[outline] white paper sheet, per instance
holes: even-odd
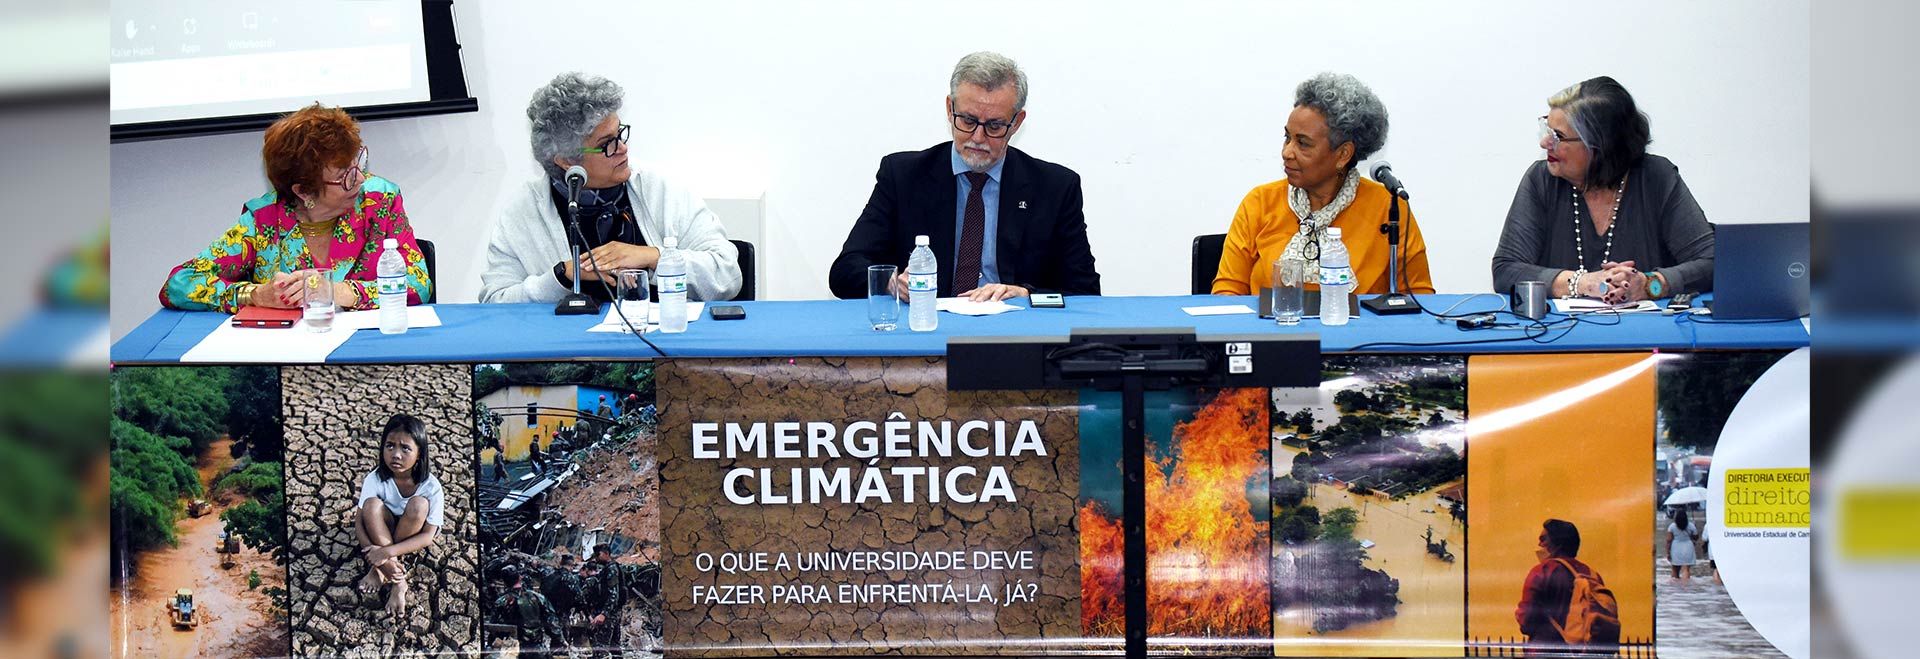
[[[627,332],[626,327],[612,305],[608,304],[606,309],[606,313],[601,322],[588,330],[590,332]],[[648,305],[647,327],[643,329],[635,325],[642,333],[657,332],[659,323],[661,306],[656,302]],[[700,319],[704,311],[705,303],[700,301],[688,301],[687,310],[689,323]],[[639,319],[629,316],[628,321],[636,321]]]
[[[936,305],[936,310],[970,316],[976,316],[993,315],[1018,310],[1022,308],[1002,301],[975,302],[964,298],[956,297],[952,298],[939,298]]]
[[[351,331],[379,328],[379,311],[376,309],[342,312],[335,314],[335,331],[344,329]],[[408,329],[441,326],[441,322],[433,306],[408,306]]]
[[[1243,304],[1235,304],[1231,305],[1220,305],[1185,307],[1181,309],[1189,315],[1194,316],[1229,315],[1238,314],[1252,314],[1256,313],[1254,309]]]
[[[183,355],[180,361],[192,363],[217,362],[252,363],[322,363],[329,354],[354,335],[354,331],[341,328],[337,314],[334,329],[326,333],[311,333],[298,326],[291,328],[239,328],[232,326],[230,319],[221,323],[219,327]]]

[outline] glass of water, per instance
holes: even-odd
[[[614,272],[616,293],[620,314],[637,328],[642,328],[648,323],[650,298],[649,289],[649,272],[643,269],[619,269]]]
[[[326,270],[302,270],[304,292],[303,309],[303,321],[307,332],[324,333],[331,331],[336,310],[331,275]]]
[[[1284,258],[1274,264],[1272,286],[1272,307],[1276,323],[1282,326],[1298,325],[1303,315],[1305,294],[1304,283],[1306,264],[1304,259],[1292,258]]]
[[[895,265],[871,265],[868,270],[868,312],[871,329],[877,331],[892,331],[897,328],[900,311],[899,299],[893,292],[894,281],[899,270]]]

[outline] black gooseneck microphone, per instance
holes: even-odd
[[[1362,301],[1361,305],[1377,315],[1396,315],[1420,312],[1420,306],[1410,295],[1397,291],[1400,280],[1400,242],[1401,238],[1399,214],[1402,201],[1411,199],[1405,187],[1393,173],[1390,163],[1381,160],[1371,168],[1372,178],[1386,187],[1391,195],[1387,222],[1381,225],[1380,231],[1387,236],[1390,250],[1389,271],[1389,293],[1375,296]]]
[[[554,313],[558,315],[581,315],[598,314],[600,310],[598,302],[581,292],[581,280],[585,277],[576,269],[579,262],[581,244],[570,238],[573,262],[576,266],[572,292],[562,297],[556,305]],[[574,235],[581,235],[578,223],[578,196],[587,178],[586,170],[580,164],[568,168],[564,176],[567,192],[568,216],[568,225]]]

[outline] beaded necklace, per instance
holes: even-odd
[[[1575,186],[1572,193],[1574,200],[1573,210],[1574,232],[1576,243],[1577,262],[1575,272],[1576,279],[1588,273],[1585,264],[1584,252],[1583,227],[1580,222],[1580,207],[1584,200],[1579,186]],[[1623,176],[1617,189],[1609,220],[1609,225],[1605,235],[1606,242],[1602,260],[1603,264],[1610,261],[1614,230],[1617,223],[1618,209],[1623,198],[1627,177]]]

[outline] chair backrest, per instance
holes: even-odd
[[[1191,283],[1191,293],[1197,295],[1210,294],[1211,285],[1217,274],[1219,264],[1224,248],[1225,233],[1198,235],[1192,240]]]
[[[429,293],[424,303],[433,305],[437,300],[437,295],[441,287],[441,283],[436,274],[435,245],[429,240],[416,238],[416,243],[423,257],[423,264],[431,284]]]
[[[756,299],[755,254],[755,249],[753,244],[747,241],[739,240],[729,240],[738,250],[737,262],[742,275],[742,284],[740,290],[732,299],[738,301],[751,301]]]

